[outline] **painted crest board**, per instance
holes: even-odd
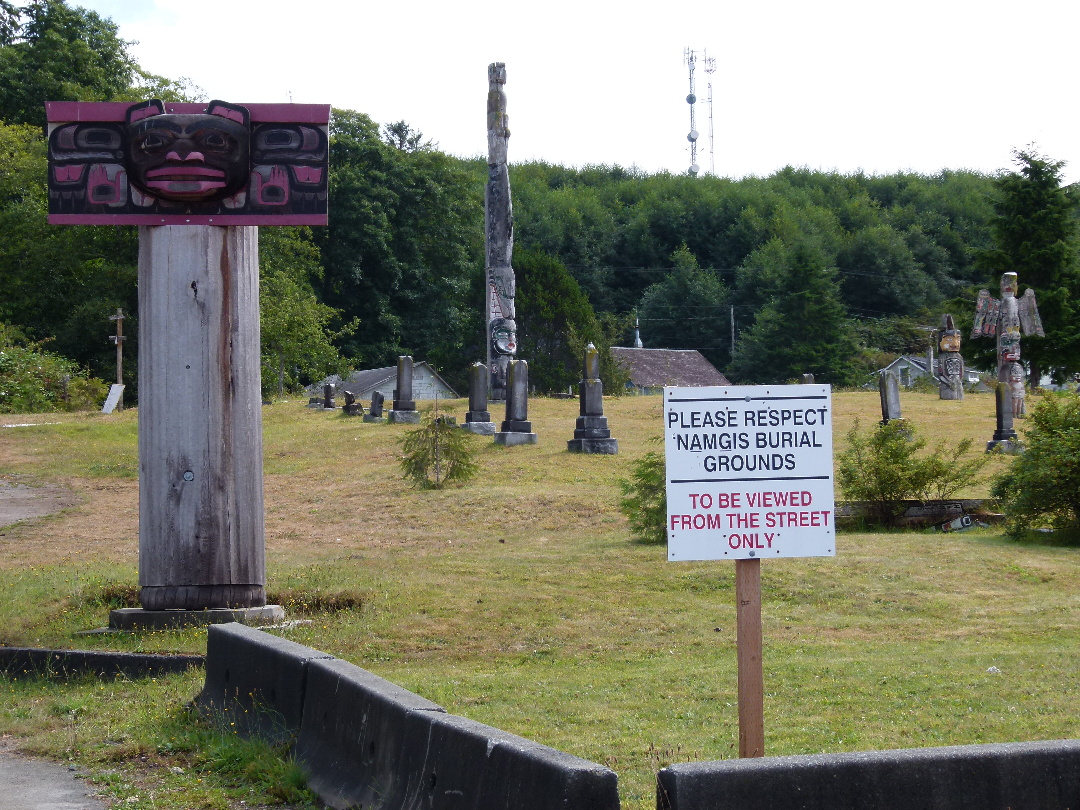
[[[327,215],[329,105],[284,104],[170,103],[152,100],[135,104],[108,102],[47,102],[49,129],[49,222],[53,224],[96,225],[326,225]]]

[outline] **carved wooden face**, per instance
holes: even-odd
[[[943,334],[939,342],[939,350],[943,352],[958,352],[960,348],[961,339],[959,331],[950,331]]]
[[[127,165],[130,183],[151,197],[183,201],[208,201],[225,199],[244,189],[248,185],[250,170],[250,135],[246,120],[241,116],[217,114],[156,114],[128,123],[129,147]]]

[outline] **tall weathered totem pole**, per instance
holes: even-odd
[[[1016,296],[1018,286],[1016,273],[1008,272],[1001,276],[1001,300],[994,299],[986,289],[980,290],[973,324],[972,339],[982,336],[997,337],[998,384],[996,400],[997,428],[987,447],[988,451],[998,447],[1008,451],[1013,449],[1017,436],[1013,426],[1013,418],[1022,414],[1024,409],[1024,372],[1020,360],[1021,329],[1025,335],[1045,336],[1036,305],[1034,290],[1028,288],[1020,300]]]
[[[505,400],[508,364],[516,356],[517,344],[515,304],[516,284],[512,262],[513,240],[513,219],[507,159],[509,133],[505,90],[506,74],[504,63],[496,62],[488,66],[489,87],[487,104],[488,160],[489,175],[485,192],[485,269],[487,281],[487,365],[490,370],[491,399]]]

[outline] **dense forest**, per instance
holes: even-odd
[[[531,361],[531,382],[542,390],[564,390],[577,380],[583,343],[631,345],[635,316],[646,348],[697,348],[737,383],[782,382],[807,371],[836,386],[861,385],[898,353],[924,352],[945,311],[969,327],[978,288],[995,290],[1000,273],[1013,269],[1036,290],[1048,338],[1023,342],[1031,373],[1064,377],[1080,370],[1080,279],[1076,259],[1077,200],[1061,182],[1061,164],[1030,149],[1016,152],[1016,170],[993,176],[963,171],[878,176],[838,174],[788,167],[769,177],[736,179],[641,173],[616,166],[567,167],[540,162],[511,164],[521,357]],[[260,257],[264,390],[286,390],[350,368],[390,365],[400,353],[427,360],[464,391],[468,364],[483,356],[483,192],[487,165],[444,154],[403,121],[379,125],[360,111],[334,110],[331,127],[330,219],[328,228],[260,228]],[[149,75],[134,62],[112,21],[59,0],[34,0],[22,9],[0,0],[0,303],[0,337],[61,355],[107,381],[116,377],[111,316],[119,306],[127,313],[124,380],[135,388],[137,234],[132,226],[60,227],[46,224],[45,100],[206,100],[187,80]],[[990,348],[964,342],[968,364],[991,368]]]

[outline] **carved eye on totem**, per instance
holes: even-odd
[[[152,154],[171,146],[176,139],[175,134],[164,131],[149,131],[136,138],[134,142],[134,148],[140,152],[147,154]]]

